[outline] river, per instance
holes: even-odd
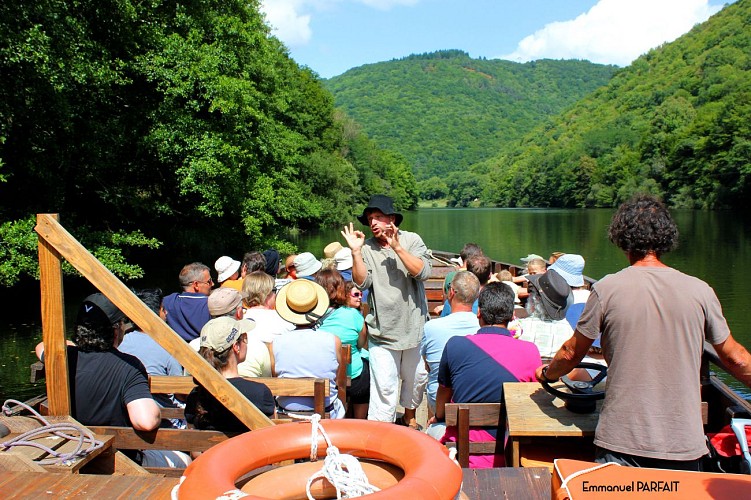
[[[619,270],[627,265],[625,257],[606,237],[612,209],[570,210],[528,209],[422,209],[404,214],[403,229],[419,233],[429,248],[458,252],[466,241],[478,243],[491,258],[514,263],[531,252],[546,257],[554,251],[582,254],[586,261],[585,274],[596,279]],[[751,268],[748,264],[751,246],[748,236],[751,219],[734,212],[672,211],[680,232],[680,247],[663,258],[668,265],[707,281],[716,291],[733,334],[746,348],[751,348],[751,315],[747,308],[751,301]],[[25,307],[6,308],[5,321],[0,330],[0,397],[26,398],[44,391],[43,384],[30,385],[28,367],[35,359],[32,349],[41,339],[38,289],[27,287],[19,292]],[[320,256],[325,245],[334,240],[343,241],[338,228],[313,234],[303,233],[292,239],[302,251],[310,251]],[[83,297],[80,284],[66,280],[67,316],[68,324],[74,319],[75,303]],[[175,288],[173,282],[149,284],[168,290]],[[751,392],[735,383],[734,388],[751,398]],[[176,262],[188,262],[193,260],[190,255]],[[180,269],[177,264],[174,274]]]

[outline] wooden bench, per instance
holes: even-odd
[[[326,419],[325,400],[330,394],[329,379],[260,377],[248,379],[266,385],[274,396],[288,396],[313,397],[314,403],[314,412],[319,414]],[[197,386],[192,376],[149,376],[149,385],[151,394],[170,394],[187,395]],[[180,408],[161,408],[161,414],[164,419],[184,418],[184,410]]]
[[[490,454],[503,453],[503,438],[504,426],[499,424],[505,423],[505,409],[503,403],[448,403],[445,407],[445,420],[446,426],[455,426],[457,430],[457,459],[461,467],[465,468],[469,467],[469,455],[474,454]],[[469,442],[469,429],[474,426],[491,427],[498,428],[500,441]]]

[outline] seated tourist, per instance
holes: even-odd
[[[265,385],[240,377],[237,366],[245,360],[247,348],[247,335],[254,327],[253,321],[245,320],[236,320],[226,315],[209,321],[201,331],[201,345],[199,354],[203,357],[252,403],[264,414],[273,418],[275,414],[274,400],[270,390]],[[228,432],[246,432],[249,428],[242,422],[207,390],[199,384],[188,396],[185,412],[187,422],[199,429],[207,429]]]
[[[565,341],[571,337],[574,330],[566,319],[566,312],[573,302],[573,295],[569,286],[566,282],[555,270],[538,275],[530,275],[529,295],[526,306],[528,317],[515,321],[511,327],[521,339],[534,343],[538,348],[543,359],[551,359]]]
[[[465,262],[466,270],[474,275],[478,278],[480,286],[480,290],[487,284],[491,276],[492,262],[488,257],[483,254],[476,254],[468,257]],[[448,316],[452,312],[450,303],[447,295],[440,317]],[[472,305],[472,312],[476,315],[477,313],[477,300]]]
[[[121,352],[117,348],[121,343],[127,326],[125,316],[103,293],[95,293],[85,298],[77,314],[71,345],[67,349],[71,403],[71,416],[84,425],[131,427],[140,431],[152,431],[159,427],[161,421],[159,408],[150,393],[147,373],[142,363],[134,356]],[[165,452],[158,450],[148,454],[135,450],[122,450],[125,455],[145,466],[186,466],[190,461],[189,457],[178,452]],[[44,362],[44,346],[42,342],[36,346],[37,356]]]
[[[271,377],[271,356],[270,345],[261,341],[251,333],[246,340],[246,353],[245,360],[238,365],[238,374],[243,377]],[[220,288],[212,291],[208,301],[209,312],[212,318],[227,317],[237,320],[243,319],[243,310],[241,294],[233,288]],[[200,338],[189,343],[197,352],[200,348]]]
[[[428,403],[431,412],[435,412],[436,398],[438,383],[438,370],[445,346],[449,339],[455,336],[463,336],[476,333],[479,327],[477,313],[472,311],[473,306],[476,302],[480,291],[480,284],[478,278],[469,271],[459,271],[454,276],[449,291],[449,308],[451,312],[448,316],[442,317],[426,322],[421,345],[421,354],[425,362],[428,373],[427,391]]]
[[[257,326],[252,333],[253,337],[263,342],[270,343],[281,333],[295,329],[295,325],[283,319],[277,312],[275,307],[278,294],[274,291],[275,279],[263,272],[257,271],[247,275],[243,287],[244,318],[254,320]]]
[[[580,255],[574,254],[563,254],[548,268],[555,271],[563,277],[572,290],[573,298],[573,302],[566,314],[566,318],[572,328],[575,328],[579,318],[589,297],[590,292],[585,286],[583,275],[583,271],[585,264],[584,258]]]
[[[340,338],[342,344],[351,346],[351,361],[347,368],[347,375],[351,380],[347,393],[353,409],[354,418],[367,419],[370,390],[369,361],[361,356],[361,349],[365,346],[367,339],[367,331],[362,314],[358,310],[347,305],[348,301],[345,282],[338,270],[320,270],[315,281],[328,292],[330,307],[318,324],[320,329],[333,334]]]
[[[227,256],[221,256],[215,263],[215,269],[217,272],[218,277],[217,281],[221,287],[230,287],[240,291],[242,287],[241,262],[233,259]]]
[[[466,243],[461,250],[458,258],[453,258],[449,260],[454,263],[459,267],[454,271],[449,271],[444,279],[443,289],[444,295],[444,303],[434,308],[433,313],[441,316],[446,316],[442,313],[444,308],[448,303],[448,291],[452,280],[457,271],[466,270],[467,261],[470,256],[475,255],[483,255],[483,251],[481,247],[475,243]]]
[[[337,376],[341,358],[341,340],[335,335],[319,329],[313,331],[313,327],[328,310],[329,301],[327,292],[315,282],[304,279],[298,279],[281,288],[276,301],[276,310],[282,318],[296,325],[296,330],[286,331],[273,339],[273,357],[274,375],[283,378],[298,378],[309,377],[330,379],[330,396],[326,398],[326,412],[330,413],[330,418],[344,418],[345,408],[337,396]],[[314,409],[313,397],[278,397],[278,405],[287,412],[310,411]]]
[[[161,376],[183,376],[183,368],[173,356],[146,333],[134,329],[127,332],[122,342],[118,347],[118,351],[135,356],[143,363],[148,375]],[[160,314],[162,295],[161,289],[144,289],[136,292],[136,296],[156,314]],[[184,408],[184,403],[171,394],[157,394],[152,396],[159,406],[165,408]],[[171,419],[172,428],[185,428],[185,421],[181,419]]]
[[[198,337],[201,329],[210,318],[207,305],[207,298],[212,288],[213,284],[209,268],[203,264],[196,262],[184,266],[179,275],[180,284],[183,289],[182,293],[174,293],[167,296],[163,299],[163,307],[166,313],[166,320],[169,326],[188,342]]]
[[[311,252],[304,252],[297,255],[294,260],[294,266],[297,279],[302,279],[314,280],[316,274],[322,267],[321,263]]]
[[[456,428],[445,426],[445,405],[450,402],[462,403],[503,402],[503,382],[535,382],[535,364],[540,362],[539,351],[534,344],[514,338],[505,327],[512,317],[514,296],[513,292],[507,285],[495,282],[484,287],[479,297],[479,315],[480,328],[475,335],[455,336],[448,340],[440,362],[438,374],[438,390],[435,416],[430,419],[428,434],[444,442],[456,440]],[[503,454],[493,455],[470,455],[470,468],[500,467],[504,465]],[[496,438],[496,429],[470,429],[470,441],[488,441]]]

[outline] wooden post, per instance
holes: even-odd
[[[46,380],[49,414],[55,416],[70,415],[71,406],[68,377],[67,355],[65,333],[65,326],[61,256],[43,237],[39,237],[38,244],[38,253],[39,259],[43,340],[45,348],[44,353],[46,369]],[[43,216],[37,215],[37,224],[40,217],[47,217],[57,223],[59,219],[57,214]]]
[[[53,216],[42,214],[37,217],[36,232],[110,300],[131,320],[169,352],[212,394],[246,425],[251,429],[256,429],[275,425],[272,421],[262,413],[176,333],[140,300],[115,276],[66,231]],[[49,381],[51,375],[48,371],[47,376]]]

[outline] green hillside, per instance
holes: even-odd
[[[487,203],[502,206],[613,206],[640,190],[661,195],[674,207],[699,208],[748,207],[743,198],[748,194],[751,166],[751,0],[741,0],[729,6],[676,41],[651,51],[614,76],[610,83],[570,108],[550,123],[539,127],[495,158],[474,167],[470,176],[478,185],[487,186],[480,197]]]
[[[497,154],[505,143],[519,138],[542,120],[557,113],[608,81],[617,68],[580,61],[557,61],[545,60],[523,64],[499,60],[472,59],[464,51],[448,50],[358,67],[324,82],[334,95],[336,105],[361,124],[365,133],[381,146],[401,154],[412,164],[416,177],[420,180],[466,169],[470,165]]]

